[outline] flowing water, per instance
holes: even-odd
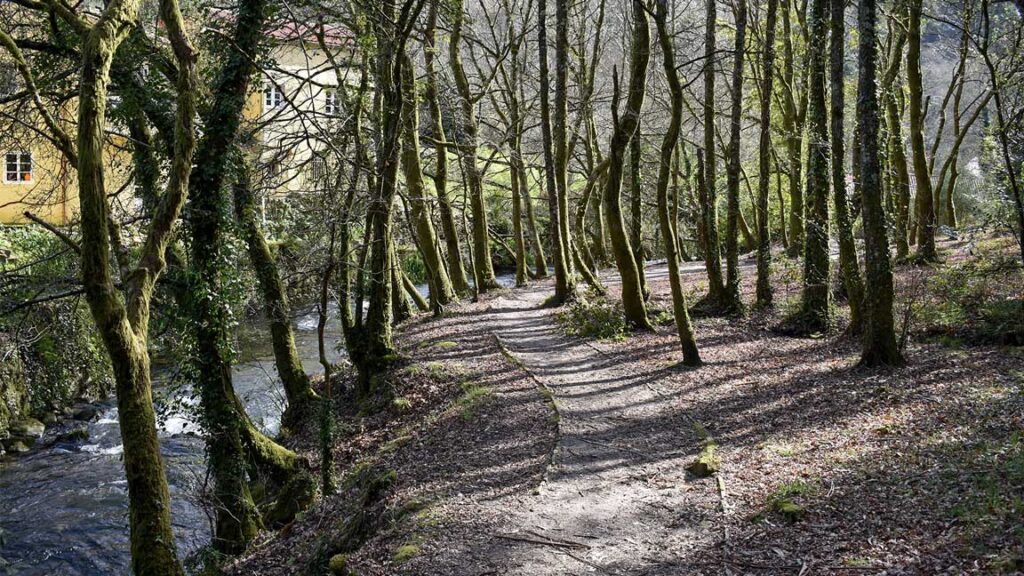
[[[91,576],[129,573],[129,546],[127,524],[127,492],[116,406],[112,402],[105,404],[98,419],[88,424],[89,439],[84,442],[60,442],[21,457],[0,462],[0,576]],[[172,515],[179,551],[183,557],[209,543],[211,532],[210,522],[197,498],[205,473],[204,441],[194,434],[199,430],[186,409],[164,414],[160,420],[161,447],[172,498]],[[261,325],[247,325],[240,331],[241,353],[233,371],[234,385],[252,419],[269,433],[276,433],[283,405],[283,391],[277,378],[267,328]],[[296,323],[296,346],[308,373],[320,372],[315,313],[299,317]],[[328,325],[327,342],[338,341],[337,325]],[[158,399],[173,394],[170,389],[157,387],[155,394]],[[181,389],[174,396],[186,405],[192,402]]]
[[[105,405],[98,419],[88,424],[89,438],[86,442],[59,442],[21,457],[0,462],[0,576],[93,576],[128,573],[130,560],[127,523],[128,501],[116,407],[112,402]],[[197,497],[204,482],[205,466],[204,443],[196,434],[198,428],[185,409],[163,415],[160,420],[161,447],[172,499],[172,517],[179,551],[182,558],[208,544],[212,532],[210,522]],[[251,418],[269,433],[276,434],[284,404],[283,390],[277,378],[267,326],[252,323],[239,330],[240,354],[233,370],[233,383]],[[307,373],[320,373],[315,312],[298,317],[295,332],[297,349]],[[186,392],[157,387],[154,395],[187,404],[191,402]],[[329,322],[326,337],[328,344],[339,341],[339,326]],[[497,278],[504,287],[514,286],[514,275],[503,274]],[[340,359],[340,353],[332,353],[332,362]],[[426,295],[425,285],[419,291]]]

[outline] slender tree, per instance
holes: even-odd
[[[717,51],[716,44],[717,0],[706,0],[705,43],[704,66],[704,150],[706,157],[704,164],[704,183],[700,191],[700,203],[704,231],[703,238],[703,246],[705,265],[709,281],[708,301],[714,306],[728,308],[729,300],[722,274],[718,228],[715,149],[715,72],[714,67]]]
[[[830,76],[832,183],[834,197],[836,226],[839,246],[840,270],[851,311],[850,324],[852,331],[859,332],[862,321],[863,286],[860,274],[846,185],[844,119],[845,103],[845,0],[831,0],[830,37]]]
[[[630,82],[625,106],[620,117],[618,110],[619,91],[617,73],[613,75],[613,132],[609,148],[609,167],[603,198],[613,252],[622,283],[622,297],[626,320],[633,328],[652,330],[652,326],[648,317],[637,266],[623,220],[621,206],[621,189],[626,149],[637,128],[645,96],[646,75],[650,56],[650,32],[646,12],[642,0],[631,0],[634,25],[630,58]]]
[[[661,145],[661,158],[657,186],[659,219],[667,260],[674,315],[683,355],[683,365],[699,366],[701,361],[688,311],[688,307],[680,276],[676,224],[669,206],[668,192],[672,158],[678,139],[682,121],[683,91],[675,63],[674,47],[667,22],[668,14],[668,0],[658,0],[655,12],[655,21],[660,45],[663,56],[663,64],[671,95],[671,117]]]
[[[425,96],[430,114],[432,135],[435,141],[435,165],[433,180],[438,200],[439,216],[445,240],[447,251],[448,272],[454,289],[458,294],[466,294],[470,289],[462,259],[462,254],[459,237],[448,192],[447,179],[447,148],[439,97],[439,85],[435,62],[437,51],[436,31],[439,5],[442,0],[431,0],[423,39],[426,76]]]
[[[569,300],[574,290],[574,282],[571,276],[570,262],[566,244],[562,237],[559,211],[558,178],[554,147],[554,136],[552,132],[551,109],[549,94],[550,84],[547,50],[547,0],[538,0],[538,46],[540,70],[540,93],[541,123],[544,157],[544,173],[548,197],[550,238],[555,270],[555,301],[561,303]]]
[[[922,0],[906,0],[908,12],[907,75],[912,156],[916,187],[916,221],[917,257],[925,261],[934,261],[937,257],[935,242],[935,208],[933,200],[933,190],[924,141],[925,106],[922,74],[921,69],[921,34]]]
[[[762,86],[760,94],[759,178],[758,183],[757,216],[758,243],[757,248],[757,267],[756,300],[758,306],[764,307],[772,305],[773,295],[770,281],[771,255],[769,216],[769,195],[771,167],[770,163],[771,143],[771,105],[774,82],[775,52],[775,39],[777,23],[778,0],[768,0],[762,69]]]
[[[465,174],[472,216],[473,249],[475,266],[474,274],[477,290],[482,293],[499,287],[494,271],[490,254],[489,233],[486,207],[484,203],[482,174],[477,164],[478,142],[478,124],[476,116],[476,103],[478,99],[472,93],[469,81],[462,61],[461,50],[464,22],[464,0],[452,0],[452,29],[449,41],[449,60],[459,97],[463,134],[463,141],[459,149],[462,161],[462,169]]]
[[[738,256],[738,230],[741,217],[739,199],[741,173],[740,142],[741,123],[743,112],[743,80],[746,43],[747,9],[746,0],[735,0],[735,23],[736,27],[731,99],[732,105],[730,120],[730,138],[728,146],[727,191],[726,271],[726,296],[729,307],[735,310],[741,307],[739,290],[740,278]]]
[[[831,264],[829,245],[829,164],[830,152],[827,111],[825,99],[825,77],[828,0],[812,0],[810,28],[811,41],[808,49],[810,53],[808,133],[808,163],[805,199],[807,203],[805,216],[804,275],[802,295],[802,309],[803,321],[809,331],[822,332],[827,330],[830,322],[830,286],[829,281]]]
[[[861,363],[868,366],[897,365],[903,361],[896,342],[893,313],[893,282],[890,259],[890,253],[882,201],[878,142],[879,124],[879,107],[876,89],[877,33],[876,0],[861,0],[858,9],[858,26],[860,34],[858,56],[859,69],[857,115],[859,119],[861,139],[858,157],[861,167],[862,214],[864,226],[866,284],[872,288],[866,291],[864,302],[864,324]]]

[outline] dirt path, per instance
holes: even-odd
[[[659,386],[659,376],[674,367],[653,368],[649,371],[632,371],[598,344],[565,337],[558,329],[551,311],[542,307],[551,290],[541,285],[496,299],[491,307],[505,309],[502,323],[493,330],[507,349],[552,393],[560,416],[560,436],[545,480],[535,495],[510,512],[516,529],[501,538],[506,540],[504,567],[508,574],[578,574],[592,572],[615,574],[651,573],[646,568],[665,567],[685,549],[707,537],[700,524],[719,513],[715,480],[695,484],[687,479],[686,467],[697,451],[697,436],[690,416],[680,412],[674,393]],[[665,271],[656,267],[650,270],[654,276]]]

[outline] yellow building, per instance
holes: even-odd
[[[336,89],[339,77],[345,82],[357,82],[358,71],[346,68],[339,75],[311,28],[298,24],[281,24],[268,33],[277,43],[271,54],[276,65],[262,73],[261,80],[255,84],[244,111],[248,129],[252,131],[259,148],[260,177],[257,181],[273,195],[280,196],[308,191],[326,172],[323,141],[329,137],[341,107]],[[0,189],[0,224],[21,224],[27,222],[26,211],[54,225],[74,224],[79,211],[76,171],[51,142],[41,135],[43,123],[29,101],[0,106],[0,156],[4,163]],[[139,207],[132,186],[125,185],[131,176],[131,153],[125,146],[126,138],[118,134],[119,128],[112,125],[105,152],[107,159],[106,184],[115,210],[131,213]],[[327,28],[322,35],[329,50],[343,52],[351,38],[339,28]],[[0,83],[8,79],[8,92],[14,93],[17,77],[7,75],[14,71],[0,64]],[[64,110],[59,120],[74,135],[73,113]],[[117,106],[116,98],[112,98],[111,107]]]

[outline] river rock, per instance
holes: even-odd
[[[45,433],[45,425],[41,422],[33,418],[21,418],[11,423],[8,431],[11,438],[26,439],[24,438],[38,439]]]
[[[4,444],[8,452],[14,454],[23,454],[28,452],[31,450],[31,446],[20,440],[10,440]]]
[[[57,423],[58,419],[57,415],[53,412],[46,412],[40,416],[40,420],[44,425],[48,427],[53,425]]]
[[[87,441],[90,436],[89,430],[87,426],[81,426],[63,432],[57,435],[54,442],[66,442],[75,443]]]
[[[74,420],[83,421],[92,421],[99,415],[99,409],[93,404],[86,404],[77,404],[73,406],[71,416]]]

